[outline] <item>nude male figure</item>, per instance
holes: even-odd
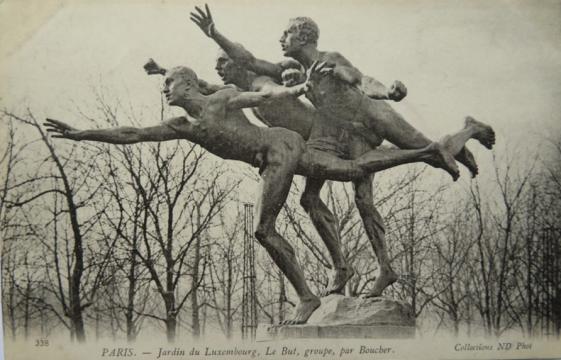
[[[346,142],[337,142],[321,141],[322,137],[326,135],[325,127],[314,125],[323,122],[323,115],[313,107],[300,101],[293,96],[275,98],[275,101],[268,101],[253,109],[254,114],[263,122],[269,126],[287,128],[297,132],[305,139],[319,139],[313,144],[307,143],[307,148],[312,148],[322,153],[332,154],[342,158],[349,158],[345,154],[346,149],[340,150],[341,146],[346,146]],[[327,248],[332,264],[332,270],[328,285],[320,295],[326,295],[341,292],[349,278],[353,275],[352,267],[348,264],[342,251],[337,220],[320,197],[320,191],[326,179],[317,177],[306,177],[306,186],[301,198],[301,204],[310,217],[313,224]],[[273,91],[282,87],[268,76],[259,76],[247,70],[234,62],[223,52],[219,52],[216,64],[216,70],[226,85],[233,84],[242,90],[251,91]],[[165,74],[166,70],[151,59],[144,67],[148,74]],[[361,143],[367,142],[363,134],[369,130],[363,127],[359,130],[351,127],[346,131]],[[287,70],[283,74],[284,82],[294,83],[302,73],[291,73]],[[216,85],[204,84],[207,91],[211,91],[222,88]],[[454,162],[452,155],[446,154],[448,163]],[[338,128],[333,134],[337,136],[340,132]],[[379,256],[383,258],[385,254],[379,252]]]
[[[367,127],[372,129],[381,137],[401,148],[418,148],[432,142],[413,127],[399,114],[384,102],[375,101],[371,98],[401,101],[407,92],[402,83],[396,81],[389,90],[372,78],[365,76],[339,53],[317,50],[317,43],[319,36],[319,28],[311,18],[299,17],[290,20],[288,25],[280,39],[281,46],[284,55],[298,61],[306,70],[315,62],[326,62],[329,66],[323,69],[324,73],[333,75],[328,77],[323,77],[307,96],[318,109],[325,114],[335,126],[342,121],[362,122]],[[217,31],[209,8],[205,5],[206,12],[195,6],[197,13],[191,13],[191,20],[200,27],[205,34],[216,42],[235,62],[242,64],[250,70],[260,75],[267,75],[280,83],[286,62],[274,63],[259,59],[240,45],[231,41]],[[455,158],[467,167],[475,177],[478,168],[471,153],[465,147]],[[481,136],[480,142],[489,149],[494,143],[494,133],[490,131]],[[359,85],[369,89],[368,97],[360,90]]]
[[[163,91],[169,105],[182,107],[188,116],[170,119],[159,125],[145,128],[123,127],[108,129],[80,131],[60,121],[47,119],[46,128],[57,137],[75,140],[87,140],[121,144],[178,139],[184,139],[197,143],[212,153],[225,159],[239,160],[259,168],[262,180],[259,199],[256,209],[256,220],[255,235],[294,287],[299,299],[293,318],[286,322],[291,324],[304,323],[318,306],[320,302],[307,285],[302,271],[298,264],[292,248],[275,230],[276,219],[290,189],[293,175],[318,176],[347,182],[355,177],[363,177],[368,171],[377,171],[404,163],[424,160],[428,158],[441,156],[443,147],[436,143],[422,150],[391,150],[370,153],[360,160],[346,161],[306,148],[304,140],[295,132],[281,128],[261,128],[250,123],[240,109],[254,107],[278,97],[297,96],[307,90],[306,84],[276,92],[241,92],[235,89],[222,89],[210,95],[203,95],[199,88],[199,80],[191,68],[179,67],[167,71]],[[471,135],[471,130],[456,138],[465,142]]]
[[[319,78],[308,97],[318,109],[321,115],[314,117],[308,146],[324,151],[328,151],[342,158],[355,158],[381,144],[380,134],[399,146],[410,148],[424,147],[429,140],[413,128],[385,102],[372,100],[368,98],[400,100],[406,95],[406,88],[397,81],[389,90],[373,79],[365,77],[338,53],[318,52],[317,47],[318,27],[304,22],[301,27],[291,23],[281,38],[281,45],[285,55],[297,60],[307,69],[314,60],[326,61],[332,66],[322,71],[333,76]],[[347,264],[341,252],[336,219],[319,197],[325,179],[307,179],[301,203],[310,216],[314,225],[328,249],[332,259],[334,270],[325,294],[341,292],[353,273],[351,266]],[[385,232],[382,217],[374,206],[372,189],[373,173],[365,178],[354,180],[355,201],[380,266],[380,271],[367,297],[380,296],[385,288],[397,280],[397,276],[391,267],[385,244]],[[208,7],[205,12],[196,7],[197,13],[191,13],[191,20],[196,24],[238,63],[257,74],[266,76],[278,83],[287,67],[285,62],[274,64],[256,58],[241,46],[229,40],[217,31]],[[477,167],[469,151],[463,147],[455,156],[469,167],[474,176],[477,172]],[[465,127],[483,126],[488,130],[477,135],[480,142],[493,134],[492,129],[470,118]],[[359,135],[347,130],[350,123],[362,123],[371,131],[361,131]],[[368,109],[375,104],[376,116],[383,118],[373,126],[368,120]],[[456,164],[444,167],[455,178],[459,175]],[[362,82],[362,88],[368,89],[368,97],[355,87]],[[430,163],[434,166],[443,167],[441,164]],[[353,97],[358,97],[358,103]]]
[[[58,138],[65,138],[78,141],[83,140],[97,141],[117,144],[184,139],[197,143],[210,152],[225,159],[239,160],[259,168],[262,180],[256,214],[255,236],[294,287],[299,299],[293,318],[284,323],[291,324],[304,323],[321,302],[309,289],[290,244],[277,233],[275,225],[278,214],[287,197],[294,174],[345,181],[363,177],[369,172],[378,171],[401,164],[441,157],[443,146],[461,148],[466,141],[481,130],[475,127],[465,129],[449,139],[450,144],[441,145],[434,143],[422,150],[397,150],[373,151],[356,160],[343,160],[312,149],[307,149],[303,138],[295,132],[281,128],[265,128],[254,126],[248,120],[240,109],[258,106],[265,102],[288,96],[299,96],[307,90],[307,83],[291,88],[278,89],[274,91],[244,92],[229,88],[219,90],[209,95],[203,95],[199,87],[201,83],[194,72],[186,67],[176,67],[167,71],[163,91],[169,105],[184,108],[187,116],[172,118],[159,125],[143,128],[127,127],[93,130],[78,130],[58,120],[47,119],[46,128]]]

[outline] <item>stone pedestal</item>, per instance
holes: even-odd
[[[382,297],[365,299],[348,297],[334,294],[323,298],[321,305],[304,325],[295,325],[275,326],[268,329],[269,335],[277,339],[304,338],[391,338],[396,339],[413,338],[415,334],[415,319],[410,305],[404,302]]]

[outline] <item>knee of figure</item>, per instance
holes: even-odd
[[[300,204],[304,209],[307,213],[308,212],[313,209],[314,206],[317,201],[317,195],[315,194],[304,192],[301,197],[300,200]]]
[[[269,226],[266,226],[262,224],[258,224],[254,233],[255,236],[258,241],[264,246],[266,246],[269,241],[268,240],[275,230]]]
[[[369,196],[362,196],[358,194],[356,195],[355,196],[355,202],[358,208],[367,210],[372,211],[373,207],[374,209],[374,204],[373,199]]]
[[[256,230],[254,234],[261,246],[262,246],[274,257],[280,253],[288,253],[294,255],[294,251],[288,242],[282,240],[275,231],[274,227],[262,225],[258,225]]]
[[[291,147],[291,150],[295,152],[296,153],[300,154],[305,150],[306,146],[305,140],[303,139],[301,135],[293,131],[289,131],[286,135],[285,137],[286,141],[290,143]]]

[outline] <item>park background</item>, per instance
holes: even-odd
[[[129,340],[144,337],[178,340],[208,335],[238,338],[241,334],[244,204],[255,202],[256,170],[239,163],[222,161],[185,142],[118,146],[47,140],[37,126],[48,116],[82,128],[133,125],[147,126],[179,112],[162,104],[160,78],[146,76],[141,66],[151,57],[164,66],[189,65],[206,81],[220,83],[213,66],[218,47],[188,20],[195,1],[144,2],[140,1],[5,1],[0,4],[0,76],[3,144],[0,218],[2,233],[2,294],[5,340],[12,341],[59,336],[77,340],[104,339]],[[414,304],[419,336],[559,336],[560,317],[559,259],[560,161],[561,30],[559,1],[495,1],[295,2],[216,1],[209,3],[218,29],[263,59],[283,60],[278,40],[289,18],[304,15],[314,18],[320,27],[319,49],[339,51],[365,73],[387,84],[398,78],[408,86],[409,95],[394,107],[432,139],[460,129],[467,114],[494,126],[498,143],[492,153],[475,143],[469,143],[480,165],[480,176],[472,181],[466,170],[455,184],[443,173],[423,166],[408,166],[380,173],[376,180],[376,203],[386,220],[388,242],[394,267],[403,277],[386,294]],[[366,292],[378,270],[347,185],[335,184],[325,187],[323,196],[338,217],[346,254],[359,272],[346,291],[354,296]],[[297,200],[304,184],[297,178],[278,228],[295,247],[313,289],[320,290],[327,280],[326,252]],[[285,318],[295,296],[258,245],[256,251],[258,322],[269,323]],[[84,267],[79,275],[81,311],[72,308],[72,279],[76,280],[76,244],[82,245]],[[166,290],[165,275],[177,280]],[[172,228],[165,228],[170,215],[176,220]],[[71,215],[78,214],[74,229]]]

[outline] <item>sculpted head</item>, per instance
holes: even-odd
[[[243,88],[246,86],[247,70],[242,66],[233,61],[223,50],[219,50],[216,62],[215,71],[216,69],[217,73],[221,78],[224,84],[233,84]]]
[[[319,38],[319,29],[316,23],[310,17],[297,17],[290,20],[280,40],[281,46],[285,56],[290,56],[302,48],[307,45],[317,46],[317,42]]]
[[[199,93],[197,74],[191,69],[184,66],[180,66],[169,69],[166,73],[164,83],[163,92],[169,105],[173,105],[180,106],[183,99],[188,99],[193,92]]]

